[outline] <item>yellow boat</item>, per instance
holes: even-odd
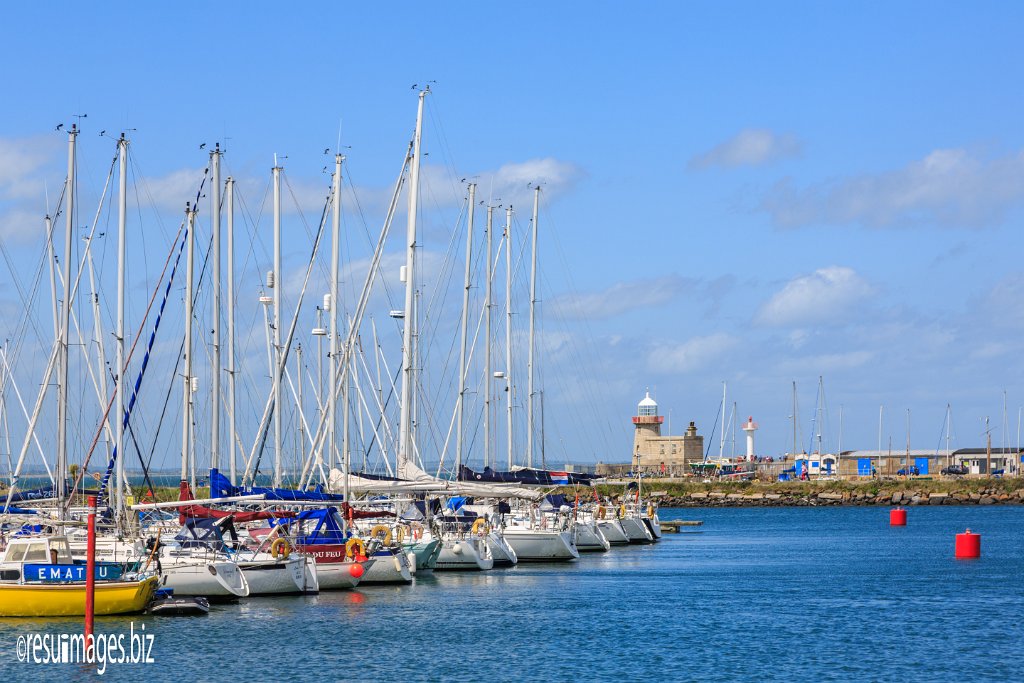
[[[76,582],[68,584],[22,583],[0,583],[0,617],[82,616],[85,612],[85,584]],[[94,611],[96,615],[110,615],[134,613],[143,611],[152,599],[158,585],[158,577],[152,576],[138,581],[95,582]]]
[[[72,561],[67,539],[61,536],[11,538],[0,563],[0,617],[81,616],[85,614],[85,566]],[[115,571],[108,565],[100,565],[95,573],[101,578],[95,581],[94,610],[95,615],[111,615],[132,613],[143,611],[152,599],[158,586],[158,577],[152,576],[131,580],[121,580],[120,571]]]

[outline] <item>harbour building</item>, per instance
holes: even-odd
[[[691,421],[683,435],[662,435],[664,416],[659,414],[657,403],[647,391],[644,398],[638,403],[636,413],[632,418],[634,429],[634,438],[631,461],[628,465],[632,471],[671,476],[680,476],[689,473],[689,463],[701,462],[703,458],[704,437],[698,434],[695,422]],[[622,465],[605,467],[621,469]]]

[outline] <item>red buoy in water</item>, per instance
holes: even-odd
[[[980,558],[981,550],[981,535],[973,533],[968,528],[964,533],[956,535],[955,542],[955,558],[962,559],[975,559]]]
[[[352,577],[357,579],[362,577],[365,571],[362,565],[357,563],[353,563],[350,567],[349,572]]]
[[[906,526],[907,522],[907,513],[906,509],[900,508],[897,508],[890,510],[890,526]]]

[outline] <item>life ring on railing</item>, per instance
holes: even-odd
[[[411,536],[414,541],[418,541],[422,538],[423,534],[423,525],[417,522],[413,522],[411,526]]]
[[[273,541],[270,547],[270,552],[274,559],[287,559],[293,549],[287,539],[279,537]]]
[[[489,531],[488,524],[486,519],[481,517],[476,520],[473,524],[471,530],[472,534],[477,535],[486,535]]]
[[[406,532],[404,526],[400,525],[395,528],[395,539],[398,544],[402,544],[405,538]]]
[[[371,538],[380,539],[385,546],[390,546],[392,542],[392,532],[389,526],[383,524],[379,524],[372,527],[370,534]]]
[[[652,519],[655,515],[655,509],[653,504],[649,504],[647,508],[647,516]]]
[[[364,542],[358,538],[352,538],[347,541],[345,546],[346,550],[346,558],[351,558],[355,559],[365,557],[366,551]]]
[[[621,504],[619,508],[619,517],[621,518],[626,516],[626,508],[625,504]]]
[[[595,518],[600,520],[604,520],[606,515],[606,511],[603,505],[598,505],[595,510]]]

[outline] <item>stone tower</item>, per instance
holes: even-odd
[[[658,404],[650,397],[649,392],[646,392],[645,398],[639,402],[636,415],[632,419],[635,429],[633,453],[633,466],[637,470],[640,466],[641,445],[652,438],[661,437],[661,428],[664,418],[658,415]]]

